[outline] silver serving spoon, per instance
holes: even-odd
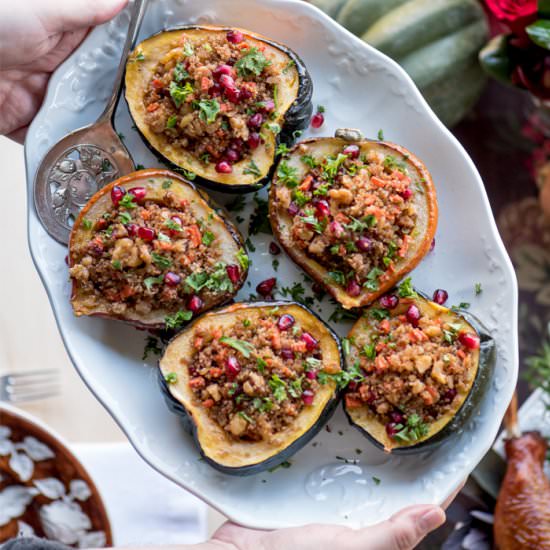
[[[38,168],[34,182],[34,202],[39,217],[46,231],[55,239],[64,244],[68,243],[72,225],[80,210],[97,190],[113,180],[134,170],[134,163],[128,151],[113,127],[113,115],[120,96],[122,80],[128,55],[138,33],[145,10],[146,0],[134,0],[126,38],[110,99],[103,112],[95,123],[76,130],[68,134],[48,151]]]

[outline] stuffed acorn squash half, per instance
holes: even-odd
[[[212,26],[188,26],[158,33],[141,42],[129,57],[126,68],[125,93],[131,116],[147,145],[166,162],[196,174],[198,183],[226,192],[254,191],[267,183],[274,164],[276,151],[279,141],[289,144],[295,140],[294,133],[307,126],[312,110],[312,81],[301,59],[288,47],[248,31]]]
[[[289,302],[239,303],[205,314],[190,324],[169,343],[159,364],[161,385],[170,409],[181,417],[193,435],[203,457],[213,467],[227,474],[242,475],[254,474],[279,465],[301,448],[324,426],[338,403],[338,380],[343,371],[339,340],[325,323],[301,305]]]
[[[395,285],[403,276],[414,268],[429,250],[436,230],[438,209],[435,190],[430,174],[420,160],[402,147],[391,143],[363,140],[355,131],[341,130],[336,133],[343,137],[310,139],[297,144],[278,164],[269,197],[269,215],[274,234],[291,258],[346,308],[366,306]]]
[[[345,397],[345,410],[350,422],[379,447],[395,453],[414,453],[433,449],[451,435],[462,431],[479,404],[494,367],[494,341],[478,321],[466,312],[446,308],[423,297],[414,290],[407,279],[397,290],[382,297],[365,311],[349,333],[350,352],[347,359],[354,380],[348,386]]]
[[[145,328],[177,328],[201,312],[230,301],[246,280],[249,261],[239,231],[209,199],[181,176],[166,170],[150,169],[135,172],[123,177],[104,187],[93,196],[76,219],[70,237],[68,258],[72,285],[71,300],[75,316],[87,315],[118,319]]]

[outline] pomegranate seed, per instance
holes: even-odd
[[[68,255],[65,255],[65,256],[64,260],[66,265],[69,265],[69,259]]]
[[[269,250],[270,254],[275,255],[276,255],[280,254],[281,250],[281,249],[278,244],[274,243],[276,242],[271,242],[269,246]]]
[[[401,196],[406,200],[410,199],[412,197],[413,193],[411,189],[410,188],[406,188],[401,192]]]
[[[228,149],[225,151],[225,155],[224,155],[228,162],[232,163],[237,162],[240,158],[240,154],[234,149]]]
[[[344,228],[342,224],[336,221],[332,221],[329,225],[329,231],[333,233],[336,237],[338,237],[342,236],[344,232]]]
[[[293,202],[291,202],[288,207],[287,211],[289,215],[293,216],[297,215],[299,211],[299,207]]]
[[[222,64],[215,68],[213,72],[213,76],[217,79],[220,79],[222,75],[230,76],[233,80],[235,76],[235,69],[231,66],[226,64]]]
[[[216,172],[224,174],[227,174],[232,173],[232,168],[231,164],[227,161],[221,160],[223,161],[218,162],[215,167]]]
[[[309,390],[304,390],[302,394],[302,399],[305,405],[312,405],[314,400],[315,395],[313,391]]]
[[[418,323],[420,319],[420,311],[418,307],[414,304],[411,304],[407,310],[406,315],[407,319],[414,327],[418,326]]]
[[[286,360],[293,360],[294,358],[294,353],[291,349],[287,348],[282,348],[280,354],[281,352],[281,357]]]
[[[251,98],[253,94],[252,93],[248,88],[242,88],[239,93],[239,101],[244,101]]]
[[[220,85],[225,89],[235,88],[235,82],[233,78],[227,74],[221,74],[219,81]]]
[[[480,340],[477,334],[464,332],[460,332],[458,336],[458,340],[462,345],[471,350],[478,349],[480,345]]]
[[[240,270],[238,266],[234,264],[226,266],[226,271],[229,278],[233,284],[237,284],[240,278]]]
[[[270,296],[275,286],[277,281],[276,278],[270,278],[261,282],[257,285],[256,290],[259,294],[263,296]]]
[[[348,385],[348,389],[351,391],[356,391],[358,387],[358,383],[354,381],[351,381]]]
[[[405,420],[405,419],[404,415],[400,412],[396,411],[392,411],[389,416],[390,416],[391,420],[396,424],[402,424]]]
[[[355,243],[356,247],[361,251],[366,252],[370,250],[371,244],[371,240],[365,236],[361,236]]]
[[[249,135],[248,142],[247,142],[250,149],[256,149],[260,144],[261,140],[260,135],[256,132],[251,132]]]
[[[203,301],[200,297],[196,295],[192,295],[188,301],[187,306],[187,307],[191,312],[195,314],[199,312],[203,306]]]
[[[233,44],[237,44],[243,41],[244,40],[244,36],[242,32],[238,30],[232,30],[227,33],[226,37],[228,41],[229,42]]]
[[[125,189],[119,186],[114,186],[111,190],[111,199],[115,207],[117,207],[120,201],[126,193]]]
[[[311,126],[314,128],[319,128],[323,125],[324,121],[324,115],[321,113],[317,113],[312,116],[311,121]]]
[[[325,218],[329,216],[330,214],[330,209],[329,202],[324,199],[320,199],[322,200],[317,201],[315,205],[316,209],[316,214],[318,218]]]
[[[221,87],[218,83],[214,83],[213,86],[211,86],[208,92],[211,97],[218,97],[220,96],[222,92],[222,88]]]
[[[128,192],[133,195],[135,199],[138,203],[142,201],[145,199],[147,192],[146,188],[142,187],[132,187],[134,188],[130,188]]]
[[[262,103],[259,107],[259,108],[262,112],[266,112],[269,113],[275,110],[275,104],[273,100],[272,99],[268,99],[268,100],[262,102]]]
[[[353,279],[351,279],[348,283],[346,287],[346,293],[350,296],[351,296],[355,297],[360,295],[361,291],[361,286]]]
[[[244,141],[240,138],[233,138],[230,143],[230,144],[229,148],[233,149],[239,153],[243,153],[242,152],[244,145]]]
[[[88,247],[87,249],[89,254],[90,254],[95,257],[99,257],[103,255],[104,249],[103,245],[95,242],[92,242]]]
[[[382,307],[386,309],[392,309],[396,307],[398,305],[399,301],[398,297],[395,295],[385,295],[380,298],[379,302],[381,306]]]
[[[343,154],[347,155],[350,159],[355,159],[359,157],[360,150],[359,146],[355,145],[347,145],[343,150]]]
[[[151,241],[155,239],[156,235],[155,231],[153,229],[145,227],[140,226],[138,229],[137,234],[140,239],[147,241]]]
[[[127,231],[129,236],[136,236],[138,231],[138,227],[136,224],[132,223],[131,223],[126,226]]]
[[[446,290],[442,289],[436,289],[433,294],[433,301],[438,304],[442,305],[446,302],[448,298],[448,294]]]
[[[306,377],[307,378],[311,380],[316,380],[317,378],[317,371],[313,370],[309,370],[311,371],[306,371],[305,375]]]
[[[225,368],[228,379],[234,379],[239,373],[241,369],[240,365],[237,359],[233,356],[229,356],[225,363]]]
[[[391,437],[396,436],[394,435],[398,433],[398,431],[396,428],[396,423],[392,422],[390,422],[386,424],[386,433],[387,433],[389,437]]]
[[[305,342],[306,346],[306,349],[309,351],[316,349],[318,345],[318,341],[311,335],[307,332],[304,332],[301,336],[301,340]]]
[[[435,247],[436,241],[436,240],[437,239],[433,238],[430,248],[429,252],[433,251]]]
[[[225,95],[230,102],[235,103],[235,104],[239,102],[240,98],[240,91],[236,88],[226,88],[225,91]]]
[[[442,399],[443,401],[447,403],[451,403],[454,399],[457,394],[457,390],[454,388],[450,388],[443,394]]]
[[[277,326],[281,331],[285,331],[289,329],[295,324],[295,320],[293,316],[289,314],[284,314],[278,319]]]
[[[312,284],[312,291],[317,295],[319,296],[324,294],[324,290],[322,286],[318,283],[317,282]]]
[[[177,286],[181,281],[181,276],[173,272],[167,272],[164,277],[164,281],[167,285],[172,286]]]
[[[260,128],[262,124],[263,120],[263,115],[260,113],[256,113],[249,118],[247,124],[249,128]]]

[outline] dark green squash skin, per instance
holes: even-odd
[[[391,450],[391,454],[400,455],[412,455],[435,450],[451,437],[455,436],[461,433],[479,409],[483,396],[486,392],[493,374],[496,358],[496,350],[495,341],[479,319],[463,309],[454,310],[465,319],[476,331],[480,339],[479,358],[478,370],[470,392],[462,405],[448,424],[432,437],[415,445],[396,447]],[[378,448],[384,450],[383,445],[373,437],[362,427],[354,423],[345,406],[344,411],[351,425],[358,430]],[[430,300],[428,296],[417,290],[416,291],[421,297]],[[389,292],[395,292],[395,289]]]
[[[297,98],[285,114],[281,126],[281,131],[276,137],[275,147],[282,143],[290,147],[296,142],[301,132],[307,128],[313,112],[312,96],[313,92],[313,81],[302,59],[292,50],[284,45],[261,36],[253,35],[255,39],[259,40],[282,51],[294,62],[299,78],[299,85]],[[214,191],[219,191],[230,194],[238,194],[256,192],[268,184],[272,179],[277,163],[277,155],[273,154],[273,164],[267,174],[262,178],[253,184],[239,185],[229,185],[209,180],[197,175],[193,181],[197,184]],[[166,158],[155,148],[149,142],[139,129],[137,124],[133,124],[145,145],[155,156],[161,162],[169,169],[181,174],[188,178],[186,171]],[[185,26],[167,28],[152,35],[148,39],[165,32],[207,28],[200,25],[189,25]],[[233,27],[221,27],[221,30],[230,31]],[[131,118],[131,110],[128,109]]]
[[[170,411],[179,417],[186,432],[192,436],[204,461],[217,470],[225,474],[241,477],[260,473],[277,467],[294,455],[317,435],[324,427],[335,411],[340,401],[342,392],[336,388],[333,397],[326,405],[319,415],[314,425],[300,437],[294,441],[279,453],[259,463],[241,467],[227,467],[216,462],[206,455],[201,447],[197,432],[197,428],[190,413],[172,394],[162,372],[159,358],[158,367],[158,381],[166,404]],[[325,326],[337,344],[341,364],[344,369],[344,356],[339,338],[333,330],[316,314],[308,308],[298,303],[289,301],[275,301],[271,302],[251,302],[250,306],[272,309],[272,307],[293,305],[298,306],[314,316],[317,320]],[[185,331],[191,328],[203,316],[199,316],[186,326]],[[218,310],[210,310],[210,315]]]

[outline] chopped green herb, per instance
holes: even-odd
[[[162,184],[162,188],[164,189],[168,189],[171,186],[173,182],[170,180],[164,180]]]
[[[290,166],[284,159],[279,165],[277,169],[277,176],[280,181],[289,188],[293,188],[298,186],[298,172],[297,168]]]
[[[292,397],[297,398],[301,396],[303,392],[302,386],[302,382],[304,378],[304,374],[298,378],[294,380],[291,381],[288,388],[288,391]]]
[[[135,59],[135,60],[141,62],[145,60],[145,56],[142,51],[140,51],[136,54]]]
[[[290,468],[292,464],[289,461],[285,461],[283,462],[277,466],[268,469],[268,472],[272,473],[281,468],[286,469]]]
[[[93,225],[93,224],[91,221],[91,220],[84,218],[82,221],[82,225],[85,230],[89,230],[92,229]]]
[[[463,309],[469,309],[470,305],[470,303],[466,302],[461,302],[457,305],[459,306],[451,306],[451,310],[456,311]]]
[[[120,222],[125,225],[131,223],[132,219],[131,215],[127,212],[120,212],[119,217]]]
[[[332,156],[327,156],[325,164],[323,168],[323,175],[328,179],[332,181],[337,174],[339,169],[348,157],[340,152],[336,157]]]
[[[275,270],[273,271],[277,271],[279,266],[279,260],[277,259],[273,259],[272,262],[272,268]]]
[[[284,156],[288,154],[290,151],[289,147],[284,143],[280,143],[277,147],[276,151],[276,155],[280,155]]]
[[[408,297],[416,297],[417,295],[412,284],[412,280],[409,276],[399,285],[398,289],[398,293],[399,297],[403,298]]]
[[[179,85],[174,81],[170,81],[169,91],[170,95],[176,107],[179,108],[185,101],[188,96],[194,92],[193,86],[188,81],[183,87]]]
[[[228,395],[230,395],[231,396],[235,394],[239,388],[239,387],[238,383],[234,382],[228,391]]]
[[[264,359],[263,359],[259,357],[257,359],[257,368],[262,374],[264,373],[267,366],[267,364]]]
[[[405,425],[399,424],[394,429],[400,430],[392,437],[399,441],[408,443],[417,441],[423,437],[428,433],[428,425],[424,423],[419,415],[415,414],[410,414],[407,419]]]
[[[259,76],[267,66],[272,64],[258,48],[253,47],[235,63],[235,67],[239,76],[242,78],[246,78],[252,76],[252,75]]]
[[[159,275],[161,276],[153,277],[148,277],[144,279],[144,285],[149,292],[155,284],[162,284],[164,280],[164,275]]]
[[[173,77],[176,82],[180,82],[189,77],[189,73],[185,70],[183,63],[179,62],[178,62],[174,68],[173,75]]]
[[[111,262],[114,269],[118,270],[122,270],[122,265],[120,261],[119,260],[115,260]]]
[[[248,416],[244,411],[240,411],[239,410],[238,415],[247,421],[248,423],[253,424],[255,423],[253,419]]]
[[[346,278],[343,272],[339,271],[329,271],[328,274],[329,278],[330,278],[339,285],[343,286],[346,282]]]
[[[251,160],[247,167],[243,170],[243,174],[249,174],[257,177],[261,176],[261,172],[254,160]]]
[[[226,203],[226,208],[228,211],[237,212],[241,212],[244,208],[246,203],[243,195],[237,195],[234,200],[227,204]]]
[[[253,350],[254,352],[254,347],[250,343],[233,338],[224,336],[219,339],[221,343],[225,344],[230,347],[231,347],[240,353],[246,358],[249,358]]]
[[[273,374],[271,378],[268,383],[273,393],[273,396],[277,402],[281,402],[287,398],[286,389],[286,384],[277,374]]]
[[[137,207],[137,204],[136,204],[134,199],[134,195],[130,193],[126,193],[119,202],[119,205],[127,209],[133,209]]]
[[[169,117],[166,123],[166,128],[169,129],[173,128],[176,126],[177,120],[177,115],[173,115]]]
[[[219,102],[215,99],[203,99],[195,103],[199,110],[199,117],[205,121],[209,124],[214,122],[218,113],[220,112],[220,106]]]
[[[482,284],[480,283],[475,283],[474,287],[474,291],[476,296],[482,293]]]
[[[176,383],[178,378],[176,373],[174,372],[169,372],[171,373],[167,373],[164,377],[165,381],[169,384],[173,384]]]
[[[285,67],[282,72],[284,74],[286,74],[295,64],[294,60],[290,60]]]
[[[374,476],[372,476],[372,479],[376,486],[380,485],[381,481],[378,477]]]
[[[259,197],[256,193],[254,199],[256,205],[255,209],[250,218],[249,227],[248,229],[249,235],[255,235],[259,233],[272,234],[271,226],[269,222],[268,209],[268,201]]]
[[[362,349],[360,353],[360,354],[365,356],[366,357],[371,360],[375,359],[376,355],[376,343],[374,342],[369,343],[371,344],[365,344]]]
[[[151,257],[154,264],[161,269],[166,269],[172,266],[172,260],[154,251],[154,252],[151,253]]]
[[[152,336],[147,336],[145,345],[142,357],[142,360],[146,360],[150,354],[159,355],[163,352],[159,344],[158,339]]]
[[[387,309],[381,308],[370,308],[369,310],[370,316],[376,320],[382,320],[390,317],[390,313]]]
[[[209,231],[205,231],[202,236],[202,243],[206,246],[210,246],[215,239],[216,238],[213,232]]]
[[[171,219],[166,219],[163,225],[169,229],[173,231],[180,232],[182,231],[182,226]]]
[[[384,133],[382,129],[379,129],[377,134],[377,138],[379,141],[383,141],[384,139]]]
[[[183,52],[184,56],[189,57],[193,55],[194,51],[193,45],[188,41],[186,41],[183,47]]]
[[[239,262],[239,263],[243,269],[244,270],[248,269],[250,262],[250,260],[246,252],[243,248],[240,248],[237,253],[237,258]]]
[[[310,201],[310,199],[304,192],[297,188],[293,190],[292,195],[294,202],[300,207],[304,206],[306,204]]]
[[[192,318],[193,314],[191,311],[180,310],[174,314],[165,317],[165,325],[167,329],[176,329]]]

